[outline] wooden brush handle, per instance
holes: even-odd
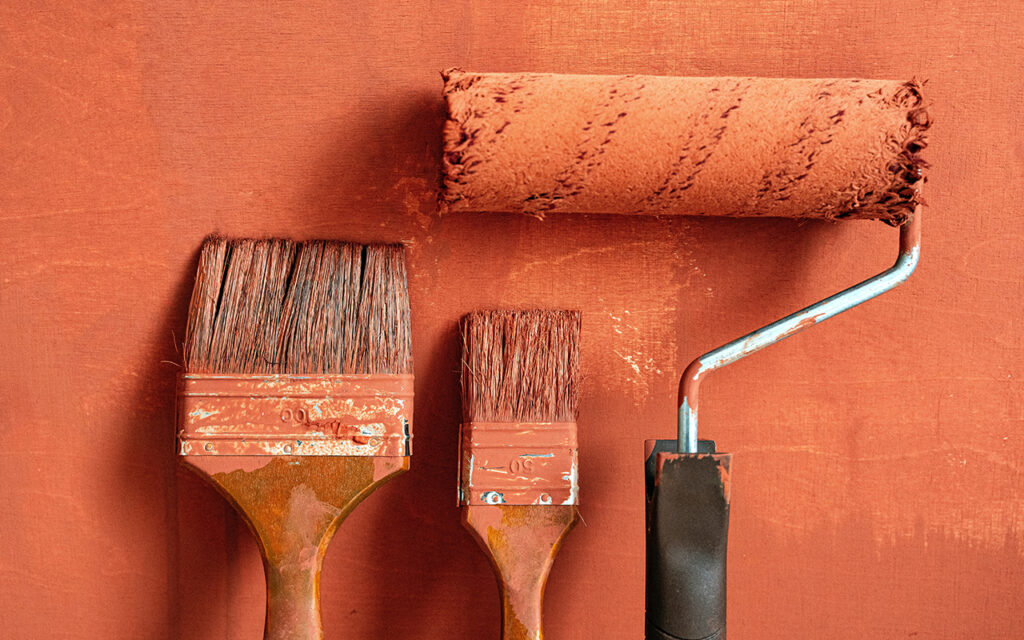
[[[186,456],[187,464],[209,480],[233,503],[259,541],[267,578],[266,640],[319,640],[323,638],[319,588],[322,560],[330,540],[339,525],[358,503],[387,480],[408,469],[409,457],[281,456],[276,457],[238,456]]]
[[[290,559],[278,558],[272,565],[268,559],[265,567],[267,583],[267,605],[265,635],[266,640],[309,640],[323,638],[320,605],[319,581],[322,559],[319,555],[304,559],[300,554]],[[321,540],[325,547],[327,540]]]
[[[543,505],[470,505],[463,508],[463,523],[473,534],[490,559],[500,586],[502,602],[502,640],[539,640],[543,639],[542,624],[542,603],[546,582],[555,557],[566,535],[578,521],[576,505],[547,506]]]

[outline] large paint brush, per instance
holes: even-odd
[[[542,600],[548,574],[566,533],[577,523],[578,484],[576,426],[578,402],[580,313],[572,311],[489,311],[470,314],[464,321],[462,458],[460,492],[464,523],[490,558],[501,590],[503,640],[539,640],[542,636]]]
[[[403,248],[396,245],[362,245],[321,241],[298,244],[282,240],[228,240],[212,238],[203,245],[191,305],[185,347],[185,372],[179,380],[179,451],[185,464],[207,479],[236,507],[259,541],[267,577],[266,639],[322,639],[319,597],[320,566],[329,541],[341,521],[375,488],[408,468],[411,450],[412,392],[410,321]]]

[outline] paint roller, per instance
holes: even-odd
[[[650,640],[705,640],[725,638],[726,565],[731,455],[716,452],[714,441],[697,439],[698,386],[706,374],[893,288],[910,276],[917,263],[920,243],[920,190],[925,164],[920,155],[930,123],[918,82],[846,79],[681,78],[636,75],[600,76],[518,73],[471,73],[455,69],[443,73],[448,116],[444,130],[442,209],[455,212],[492,211],[520,212],[541,216],[550,213],[612,213],[636,215],[698,215],[835,219],[879,219],[899,228],[899,256],[891,269],[698,357],[685,370],[680,380],[677,439],[647,441],[645,467],[647,506],[646,637]]]

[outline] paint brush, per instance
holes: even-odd
[[[211,237],[202,247],[186,332],[184,369],[178,388],[179,452],[185,464],[212,483],[235,507],[259,541],[267,579],[266,639],[322,639],[319,581],[323,556],[338,525],[364,497],[389,479],[409,468],[413,403],[410,321],[403,248],[399,245],[362,245],[328,241],[232,240]]]
[[[506,640],[539,640],[542,636],[542,600],[547,578],[565,536],[577,522],[578,483],[576,425],[578,409],[580,314],[575,311],[519,311],[499,310],[472,313],[464,319],[462,384],[464,417],[461,442],[460,500],[464,524],[489,556],[499,584],[502,603],[502,638]]]

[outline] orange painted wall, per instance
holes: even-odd
[[[580,431],[584,518],[556,562],[546,602],[551,639],[641,638],[643,599],[642,440],[672,434],[676,376],[690,357],[887,266],[895,256],[896,232],[880,224],[561,216],[542,221],[507,215],[436,216],[442,69],[724,75],[925,77],[933,115],[923,257],[918,274],[899,290],[711,377],[703,389],[704,433],[735,454],[730,567],[730,638],[1012,638],[1024,636],[1024,381],[1021,315],[1024,310],[1024,141],[1021,130],[1024,19],[1017,3],[1002,0],[605,2],[342,2],[270,3],[17,0],[0,5],[0,635],[12,638],[257,638],[262,625],[263,573],[254,541],[224,500],[174,459],[174,376],[198,245],[207,233],[406,241],[410,260],[417,379],[416,448],[412,471],[370,497],[344,526],[327,555],[323,584],[327,638],[496,638],[498,597],[487,562],[458,522],[455,500],[459,316],[473,309],[507,304],[582,308],[585,381]]]

